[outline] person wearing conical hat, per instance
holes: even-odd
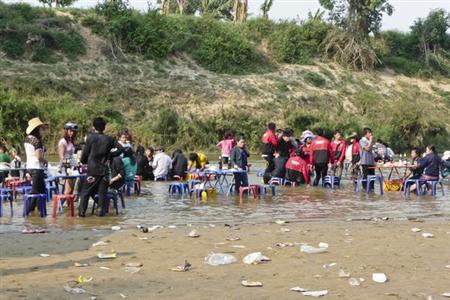
[[[26,130],[27,135],[24,142],[24,146],[26,155],[26,161],[27,173],[32,179],[32,189],[30,194],[45,194],[46,190],[45,185],[45,175],[44,170],[47,166],[47,161],[44,156],[45,150],[43,143],[43,140],[46,124],[41,121],[38,117],[28,120],[28,126]],[[36,206],[36,200],[34,200],[29,207],[30,212],[34,211]]]

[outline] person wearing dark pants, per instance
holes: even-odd
[[[232,150],[230,156],[230,160],[234,168],[240,170],[247,171],[249,153],[246,148],[246,144],[244,139],[240,138],[237,143],[237,144]],[[248,177],[246,171],[241,173],[234,173],[235,185],[235,189],[238,194],[241,186],[249,186]]]
[[[98,208],[101,210],[96,214],[103,217],[105,213],[105,209],[104,205],[109,184],[110,184],[110,162],[112,158],[121,154],[122,152],[122,148],[119,144],[115,142],[113,138],[103,133],[106,127],[106,121],[102,118],[95,118],[93,122],[94,133],[91,134],[87,137],[85,146],[82,153],[81,160],[81,164],[88,164],[87,177],[83,184],[80,198],[79,209],[79,217],[85,217],[88,204],[89,198],[98,195]]]
[[[374,141],[372,131],[370,128],[363,128],[363,136],[359,142],[361,151],[360,159],[360,163],[362,168],[363,174],[363,179],[367,180],[368,175],[375,175],[375,169],[373,168],[375,165],[375,161],[374,157],[373,148]],[[369,189],[372,190],[374,189],[374,180],[370,184]],[[363,188],[366,189],[367,185],[367,181],[363,181]]]
[[[318,186],[320,179],[326,177],[327,175],[329,165],[334,164],[334,159],[332,150],[331,145],[329,140],[323,137],[324,131],[320,128],[316,130],[316,137],[312,140],[310,148],[310,163],[314,166],[316,174],[315,178],[313,182],[313,186]]]
[[[44,170],[47,166],[47,161],[44,157],[45,152],[45,148],[42,142],[44,131],[46,125],[38,118],[33,118],[28,123],[28,127],[26,131],[27,136],[24,142],[24,146],[26,154],[27,164],[27,169],[26,174],[28,178],[32,180],[32,189],[30,194],[46,194],[45,179],[45,175]],[[36,207],[36,199],[33,199],[29,207],[29,212],[33,212]]]
[[[279,140],[275,133],[276,127],[275,123],[268,123],[267,130],[264,134],[261,139],[262,144],[261,147],[262,158],[266,161],[266,168],[264,172],[264,178],[270,177],[272,172],[273,172],[275,167],[274,162],[274,151],[277,149]],[[266,179],[264,179],[266,184]]]
[[[328,172],[328,163],[317,163],[319,164],[314,164],[315,173],[315,177],[313,182],[313,186],[318,186],[320,180],[322,177],[322,179],[326,177]]]

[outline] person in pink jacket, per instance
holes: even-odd
[[[223,165],[228,165],[229,169],[230,167],[230,163],[229,159],[230,157],[231,151],[235,144],[236,144],[232,134],[230,133],[226,133],[223,139],[216,145],[221,151],[221,156]]]

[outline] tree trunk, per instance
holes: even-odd
[[[177,0],[177,2],[179,10],[179,14],[182,15],[183,15],[185,3],[185,0]]]

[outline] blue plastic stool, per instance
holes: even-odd
[[[46,189],[47,201],[51,201],[53,194],[59,194],[59,190],[57,186],[55,185],[56,186],[50,185],[46,185]]]
[[[32,188],[32,186],[30,185],[22,185],[24,186],[17,187],[16,190],[15,196],[17,200],[17,195],[18,193],[22,193],[24,195],[29,194],[31,192]]]
[[[7,193],[4,190],[6,189],[2,189],[0,196],[0,217],[4,216],[3,215],[3,202],[6,202],[4,201],[9,200],[10,204],[10,212],[11,218],[13,215],[13,193],[11,189],[11,191]]]
[[[184,196],[184,194],[188,194],[190,193],[189,184],[187,183],[180,182],[176,183],[173,183],[169,185],[169,194],[173,195],[174,194],[178,193],[179,195]]]
[[[260,185],[259,187],[260,191],[260,195],[264,195],[267,194],[267,190],[270,190],[273,197],[274,196],[276,195],[276,186],[274,185]]]
[[[272,177],[269,182],[269,185],[280,185],[280,186],[284,185],[285,179],[283,178],[276,177]]]
[[[42,217],[46,217],[47,215],[46,206],[47,198],[47,194],[25,194],[24,197],[23,218],[29,215],[29,211],[31,203],[31,201],[36,200],[38,205],[38,208],[40,212],[40,216]]]
[[[111,200],[113,201],[113,206],[115,210],[117,215],[119,214],[118,205],[118,198],[121,198],[122,203],[122,207],[125,208],[125,205],[122,193],[118,191],[108,191],[106,195],[104,206],[102,209],[101,214],[103,215],[107,213],[109,213],[109,209]],[[98,203],[99,196],[95,194],[94,198],[94,202],[92,210],[92,214],[94,214],[95,210],[95,208]]]
[[[296,185],[296,183],[288,180],[287,179],[283,179],[283,186],[290,185],[291,187],[295,187]]]
[[[369,175],[368,174],[367,179],[361,179],[357,180],[355,187],[355,192],[359,192],[363,185],[363,182],[366,182],[366,187],[365,191],[368,195],[370,192],[370,184],[373,182],[378,182],[380,191],[380,195],[382,195],[384,194],[383,187],[383,179],[381,175]]]
[[[334,189],[335,186],[340,187],[340,178],[336,176],[325,176],[322,181],[322,187],[324,187],[328,186],[332,189]]]
[[[437,185],[439,184],[441,186],[442,196],[445,196],[444,187],[443,183],[441,181],[437,180],[433,180],[433,181],[420,182],[421,185],[431,185],[432,196],[435,197],[436,197],[437,191]],[[422,192],[425,192],[425,189],[423,189]]]
[[[417,185],[416,186],[416,195],[419,196],[420,196],[421,192],[420,181],[419,179],[407,179],[403,185],[404,187],[404,194],[405,196],[410,194],[410,189],[413,184]]]
[[[12,194],[13,190],[9,188],[0,188],[0,195],[7,195]]]

